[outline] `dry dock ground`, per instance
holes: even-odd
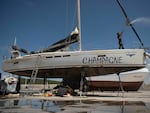
[[[61,101],[66,100],[89,100],[93,99],[91,100],[107,101],[140,101],[149,102],[150,104],[150,85],[145,85],[143,84],[140,89],[139,91],[135,91],[123,92],[119,91],[121,92],[116,91],[114,92],[109,92],[105,91],[107,92],[95,91],[87,92],[87,96],[68,96],[64,97],[52,96],[48,97],[42,96],[25,96],[25,98],[45,99],[54,100],[54,101],[57,100]],[[43,88],[43,85],[39,85],[35,86],[35,89],[38,90]],[[54,88],[57,84],[52,84],[48,87],[50,88]],[[23,84],[21,89],[24,90],[25,86],[23,86]]]
[[[125,93],[119,92],[120,93],[116,92],[89,92],[88,91],[87,96],[66,96],[62,97],[56,96],[48,96],[50,97],[42,96],[27,96],[21,97],[19,98],[34,99],[41,99],[55,101],[68,101],[73,100],[71,101],[80,100],[88,100],[103,101],[142,101],[148,103],[150,103],[150,91],[139,91],[137,92],[123,92]]]
[[[100,110],[101,112],[102,113],[130,113],[128,112],[137,113],[150,113],[150,87],[147,88],[143,90],[144,89],[142,89],[136,92],[98,92],[100,91],[87,92],[86,96],[81,95],[77,96],[66,96],[62,97],[56,96],[35,95],[37,96],[21,95],[10,95],[3,97],[0,98],[0,113],[34,113],[32,112],[41,113],[99,113]],[[107,105],[107,101],[113,103],[113,105]],[[125,101],[125,106],[124,104]]]
[[[124,110],[126,112],[122,112],[120,113],[124,113],[128,112],[128,111],[125,110],[130,110],[129,112],[132,112],[134,113],[135,110],[139,112],[137,113],[149,113],[150,111],[150,109],[148,109],[142,106],[139,106],[139,102],[146,103],[150,104],[150,91],[139,91],[137,92],[123,92],[125,93],[119,92],[89,92],[88,91],[87,96],[66,96],[62,97],[56,96],[48,96],[50,97],[42,96],[26,96],[28,95],[20,96],[8,96],[5,98],[1,98],[0,100],[1,102],[0,103],[1,105],[3,101],[7,101],[7,103],[5,103],[7,106],[0,107],[0,113],[34,113],[32,112],[41,113],[84,113],[100,113],[98,112],[102,110],[105,112],[103,113],[108,113],[107,111],[113,111],[109,113],[119,112]],[[23,106],[18,106],[18,104],[16,105],[14,100],[28,100],[28,102],[29,103],[33,104],[34,101],[29,101],[30,100],[38,100],[48,102],[57,102],[62,103],[67,105],[64,106],[63,104],[63,107],[58,109],[57,107],[58,105],[55,106],[51,103],[49,104],[51,105],[52,104],[53,108],[44,107],[40,107],[40,109],[36,109],[31,107],[33,105]],[[115,106],[110,106],[103,104],[106,106],[102,106],[99,104],[93,104],[93,102],[135,102],[133,106],[130,106],[126,105],[126,107],[121,107],[116,104]],[[76,102],[74,101],[78,101],[78,104],[71,105],[65,102]],[[89,102],[89,103],[92,102],[90,105],[82,103],[84,101]],[[49,109],[51,110],[55,110],[53,112],[45,111]],[[36,104],[35,102],[35,107],[38,106],[37,102]],[[82,104],[79,104],[80,101]],[[135,103],[138,103],[137,106]],[[134,112],[133,109],[133,108],[135,108]],[[83,108],[81,107],[82,105],[83,107]],[[41,103],[40,106],[42,105]]]

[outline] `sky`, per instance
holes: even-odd
[[[8,56],[10,53],[10,48],[14,41],[16,36],[17,42],[17,46],[25,49],[29,51],[37,51],[43,48],[47,47],[57,41],[69,35],[73,29],[77,26],[76,5],[76,0],[0,0],[0,63],[1,65],[3,56]],[[107,49],[118,49],[118,42],[116,32],[123,32],[122,40],[125,48],[138,48],[141,46],[137,38],[129,26],[126,25],[125,18],[118,5],[116,0],[81,0],[81,30],[82,50]],[[127,13],[130,20],[138,33],[146,48],[150,48],[150,0],[120,0]],[[2,71],[1,68],[0,66],[0,71]]]

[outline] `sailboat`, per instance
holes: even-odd
[[[59,77],[64,78],[65,85],[66,84],[68,84],[74,88],[79,87],[79,83],[81,79],[81,76],[91,76],[104,75],[123,72],[137,69],[145,67],[145,53],[144,49],[127,49],[119,50],[121,49],[99,50],[90,50],[86,51],[82,50],[81,43],[81,39],[80,8],[80,2],[81,1],[77,0],[78,8],[78,26],[76,30],[69,35],[70,39],[73,36],[77,37],[77,41],[75,37],[74,42],[78,41],[79,45],[79,50],[75,51],[62,51],[59,49],[60,45],[66,46],[67,44],[71,44],[72,42],[59,41],[63,43],[56,43],[48,48],[49,49],[45,49],[42,51],[33,53],[29,53],[22,49],[15,48],[17,47],[15,46],[13,47],[12,56],[11,58],[3,60],[2,67],[3,71],[22,76],[51,77]],[[22,55],[24,56],[20,55],[20,51],[24,51],[28,54]],[[59,51],[53,51],[53,47],[54,48]]]

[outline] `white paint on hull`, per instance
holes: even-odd
[[[132,71],[120,73],[120,76],[121,82],[143,82],[145,78],[149,75],[149,70],[147,68],[143,68],[141,69],[140,69]],[[100,81],[98,82],[102,81],[106,81],[117,82],[119,81],[118,75],[116,74],[110,74],[108,75],[103,76],[101,75],[102,76],[87,77],[85,78],[89,81]]]
[[[78,68],[89,67],[133,67],[144,67],[145,63],[144,60],[145,62],[144,50],[142,49],[124,49],[122,50],[116,49],[112,50],[100,50],[84,51],[80,51],[60,52],[50,52],[34,54],[16,57],[16,58],[9,59],[5,59],[3,62],[2,67],[3,70],[7,72],[12,72],[19,71],[32,70],[36,67],[38,67],[38,69],[46,69],[69,68],[73,68],[80,67]]]

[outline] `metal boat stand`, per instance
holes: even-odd
[[[80,83],[79,94],[80,92],[80,97],[85,96],[86,96],[87,90],[87,85],[85,77],[85,72],[83,71],[81,71],[81,76]]]
[[[124,97],[124,91],[123,87],[120,76],[120,73],[117,73],[118,78],[119,80],[119,84],[118,95],[119,97],[120,89],[122,93],[122,97]]]
[[[83,93],[82,90],[83,92],[83,77],[85,73],[83,72],[85,71],[81,71],[81,77],[80,82],[80,86],[79,90],[80,96],[81,97]]]

